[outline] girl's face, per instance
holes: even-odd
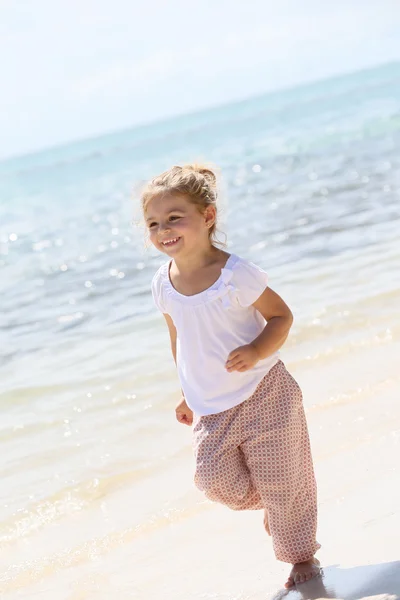
[[[152,244],[160,251],[173,258],[198,252],[209,247],[210,243],[209,232],[210,228],[215,221],[216,214],[214,206],[208,206],[202,214],[198,207],[185,197],[186,196],[165,196],[155,197],[147,203],[145,213],[146,223]]]

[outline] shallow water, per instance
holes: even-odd
[[[193,488],[189,429],[175,425],[173,410],[179,388],[169,351],[166,332],[148,293],[151,276],[163,259],[145,245],[134,192],[143,180],[174,163],[204,158],[220,165],[223,185],[221,229],[228,235],[228,249],[257,262],[269,272],[271,284],[292,307],[296,322],[281,356],[303,386],[320,488],[321,528],[331,549],[339,546],[332,515],[349,522],[361,540],[367,523],[381,515],[398,515],[399,495],[390,488],[397,466],[400,420],[398,411],[400,304],[400,65],[390,66],[259,98],[183,118],[0,163],[0,329],[1,333],[0,520],[2,599],[46,597],[54,599],[119,598],[258,598],[272,589],[284,566],[276,566],[259,524],[260,514],[238,515],[205,502]],[[363,486],[371,485],[372,476],[380,493],[375,508],[371,501],[360,511]],[[379,546],[379,561],[396,559]]]

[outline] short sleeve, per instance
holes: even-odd
[[[152,281],[151,288],[152,292],[153,300],[158,310],[163,313],[167,313],[166,309],[164,295],[165,295],[163,281],[163,277],[164,267],[161,267],[154,276]]]
[[[236,265],[235,280],[236,294],[238,303],[243,307],[249,307],[258,299],[267,287],[268,283],[268,276],[266,272],[255,264],[242,260]]]

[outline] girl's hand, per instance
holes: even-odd
[[[238,371],[243,372],[248,370],[252,368],[257,364],[260,359],[257,349],[251,344],[250,344],[239,347],[234,350],[229,354],[228,359],[225,366],[228,372]]]
[[[184,398],[182,398],[176,407],[175,411],[177,420],[181,423],[186,425],[191,426],[193,422],[193,414],[192,410],[188,407]]]

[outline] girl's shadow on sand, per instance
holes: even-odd
[[[342,568],[336,565],[324,567],[322,575],[293,589],[278,592],[271,600],[312,600],[323,599],[360,600],[367,597],[382,595],[387,595],[390,600],[400,600],[400,561],[375,565],[363,566],[348,568]]]

